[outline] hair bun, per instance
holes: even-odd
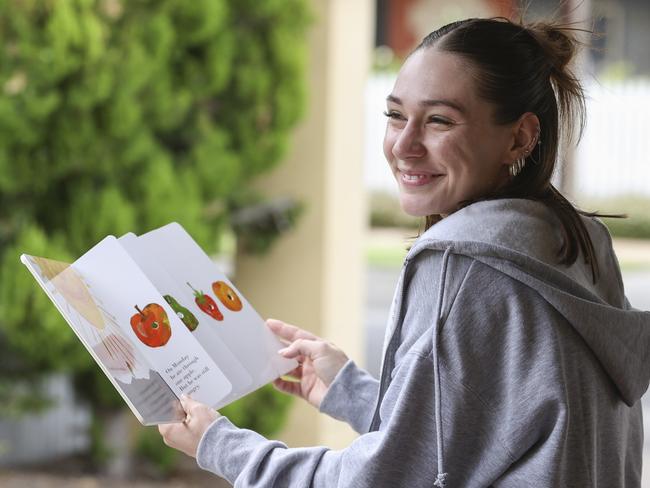
[[[538,43],[549,66],[552,74],[557,74],[565,72],[569,64],[575,57],[579,47],[580,43],[576,38],[575,32],[581,30],[574,27],[552,23],[534,23],[524,27]]]

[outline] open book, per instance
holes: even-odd
[[[298,364],[276,353],[283,346],[248,302],[184,229],[176,222],[140,236],[128,234],[119,238],[108,236],[71,264],[23,254],[20,260],[26,265],[139,420],[145,425],[180,421],[185,417],[178,399],[183,393],[218,409],[295,368]]]

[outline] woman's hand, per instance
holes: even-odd
[[[169,446],[183,452],[192,457],[196,457],[198,445],[204,433],[207,429],[215,420],[221,416],[217,411],[204,404],[191,399],[183,394],[180,400],[183,408],[186,413],[186,419],[181,423],[165,424],[159,425],[159,431],[163,437],[164,443]]]
[[[319,408],[322,401],[336,375],[349,359],[342,351],[332,344],[304,330],[275,319],[268,319],[266,323],[271,330],[282,340],[290,344],[279,352],[283,357],[296,359],[300,363],[298,367],[286,375],[300,381],[289,381],[278,378],[273,383],[276,388],[283,392],[301,397],[317,408]]]

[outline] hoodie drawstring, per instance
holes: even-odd
[[[439,283],[438,295],[435,316],[433,331],[433,345],[432,349],[434,372],[435,415],[436,433],[437,461],[437,475],[433,486],[444,488],[446,484],[447,473],[444,472],[443,445],[441,411],[441,392],[438,347],[438,338],[441,325],[441,316],[444,294],[448,259],[450,252],[450,247],[447,247],[443,255]]]

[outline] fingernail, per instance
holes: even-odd
[[[283,348],[279,350],[278,351],[279,354],[284,355],[288,352],[289,348],[288,347],[284,347],[286,348]]]

